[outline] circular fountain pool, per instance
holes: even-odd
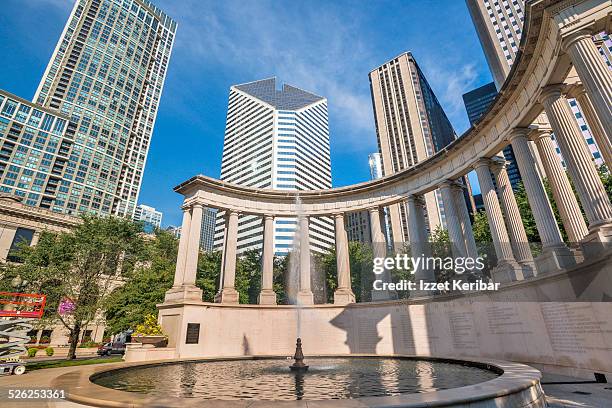
[[[91,380],[96,384],[117,390],[146,394],[150,396],[225,400],[302,400],[345,399],[367,397],[390,396],[408,393],[421,393],[467,386],[491,380],[500,375],[500,370],[487,369],[485,365],[479,366],[443,361],[434,361],[418,359],[345,357],[347,358],[307,358],[310,370],[303,374],[292,373],[289,368],[291,361],[278,359],[185,362],[169,364],[137,367],[110,371],[93,376]]]

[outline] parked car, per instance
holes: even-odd
[[[109,342],[103,344],[98,347],[97,354],[101,356],[105,356],[106,355],[108,356],[112,354],[119,354],[123,355],[125,352],[125,343],[118,343],[120,342],[113,343]]]

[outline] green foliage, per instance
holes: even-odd
[[[374,278],[372,270],[373,254],[370,246],[359,242],[349,242],[349,253],[351,280],[351,286],[357,302],[371,301],[371,297],[372,283]],[[324,274],[326,301],[333,304],[333,298],[334,292],[337,288],[337,275],[336,252],[335,247],[332,247],[326,254],[314,254],[316,264],[321,268]]]
[[[242,254],[242,255],[238,260],[236,268],[236,275],[235,288],[239,293],[239,297],[240,303],[251,304],[256,304],[258,300],[258,296],[261,288],[261,256],[259,250],[249,250]]]
[[[165,335],[162,330],[161,326],[158,324],[156,315],[149,314],[144,317],[144,322],[136,327],[134,334],[134,336],[148,336],[161,335]]]
[[[6,266],[8,272],[3,271],[3,275],[20,276],[27,284],[23,291],[47,294],[47,303],[44,317],[53,322],[59,321],[68,329],[70,341],[69,358],[74,358],[80,330],[90,322],[106,300],[117,280],[130,274],[134,267],[142,258],[144,246],[140,227],[131,221],[122,218],[85,215],[79,225],[69,232],[63,233],[42,233],[37,246],[20,248],[18,255],[23,262]],[[66,297],[74,303],[74,312],[62,316],[57,312],[60,301]]]
[[[45,351],[46,355],[50,357],[54,355],[54,349],[52,347],[49,347],[45,348]]]
[[[482,243],[490,243],[492,240],[487,218],[485,211],[479,211],[474,214],[474,220],[472,226],[474,237],[477,244]]]
[[[145,242],[145,262],[141,262],[127,277],[125,284],[113,290],[104,305],[106,322],[109,333],[118,333],[135,327],[144,322],[144,315],[157,313],[156,304],[163,303],[165,292],[172,287],[176,265],[178,241],[173,235],[165,231],[157,230],[154,238]]]
[[[199,256],[197,273],[196,278],[196,284],[203,292],[203,300],[207,302],[213,302],[216,293],[220,283],[219,283],[221,267],[222,253],[219,251],[214,251],[210,252],[201,252]]]
[[[38,352],[38,348],[37,348],[32,347],[27,349],[27,353],[28,357],[32,358],[35,357],[37,352]]]

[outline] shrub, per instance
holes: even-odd
[[[28,348],[27,353],[29,358],[35,357],[37,352],[38,352],[38,348],[31,347],[33,348]]]
[[[101,344],[96,342],[90,340],[90,341],[83,342],[77,347],[82,348],[96,348]]]
[[[134,334],[136,336],[145,336],[154,335],[165,336],[165,332],[164,334],[161,327],[157,322],[157,318],[153,314],[149,314],[145,316],[144,323],[140,325],[138,325]]]
[[[39,343],[42,344],[46,344],[50,343],[50,337],[48,336],[42,336],[40,339]]]
[[[50,357],[54,355],[54,349],[52,347],[48,347],[45,349],[46,355]]]

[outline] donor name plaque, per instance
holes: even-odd
[[[199,341],[200,325],[199,323],[188,323],[187,327],[186,338],[186,344],[198,344]]]

